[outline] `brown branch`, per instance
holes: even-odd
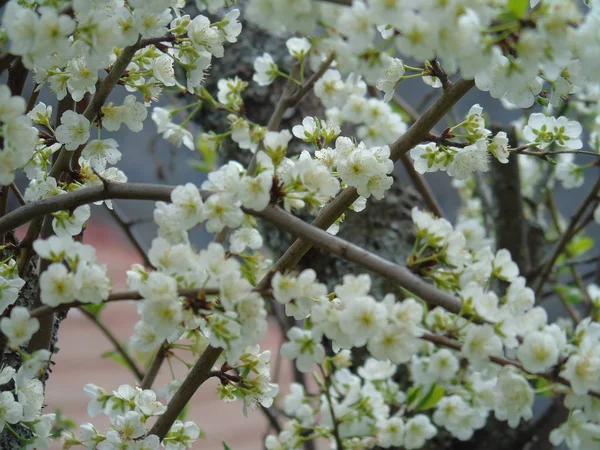
[[[574,235],[573,231],[575,230],[579,222],[590,205],[596,204],[598,201],[597,195],[600,190],[600,177],[593,187],[590,192],[571,219],[565,231],[561,236],[554,250],[546,262],[543,266],[539,275],[535,280],[535,288],[536,298],[541,292],[545,283],[549,277],[556,261],[568,243]]]
[[[441,66],[437,59],[429,60],[431,74],[439,79],[441,83],[444,90],[448,89],[452,84],[447,75]]]
[[[14,182],[10,184],[10,188],[21,206],[25,205],[27,203],[22,194]]]
[[[28,102],[26,108],[26,113],[28,113],[33,109],[38,98],[40,93],[40,86],[38,83],[34,83],[32,91],[28,100]]]
[[[164,361],[168,356],[170,349],[169,343],[165,340],[159,347],[154,356],[151,363],[143,377],[140,384],[140,389],[151,389],[154,382]]]
[[[91,304],[77,301],[59,305],[55,307],[43,306],[33,309],[30,313],[31,317],[42,317],[53,312],[60,311],[64,311],[69,309],[79,307],[88,306]],[[143,300],[143,298],[138,291],[130,290],[113,292],[112,292],[103,303],[108,303],[124,301],[134,301]],[[182,289],[178,291],[178,295],[182,297],[197,297],[200,292],[207,295],[217,295],[220,290],[207,288],[203,289],[199,288],[193,289]],[[264,294],[268,296],[268,292]]]
[[[406,152],[400,159],[415,188],[419,192],[430,211],[438,217],[445,217],[443,210],[425,177],[415,170],[411,157]],[[393,98],[393,102],[399,107],[415,122],[419,120],[420,114],[407,102],[400,95],[395,95]]]
[[[122,52],[116,60],[109,73],[100,84],[99,87],[87,106],[83,114],[90,122],[94,121],[100,112],[102,107],[110,94],[119,81],[137,51],[147,44],[148,40],[143,40],[139,39],[136,43],[130,46],[124,48]],[[37,237],[39,233],[41,225],[41,217],[31,224],[23,241],[25,246],[22,250],[19,260],[19,266],[20,270],[25,267],[31,256],[31,251],[30,246]],[[49,176],[58,179],[63,172],[69,168],[71,158],[76,156],[63,148],[58,154],[58,156],[50,171]]]
[[[295,106],[311,91],[315,84],[325,73],[329,68],[333,62],[335,57],[335,54],[330,54],[324,62],[320,66],[317,70],[306,82],[303,86],[302,86],[287,99],[285,100],[286,108],[291,108]]]
[[[321,365],[319,365],[320,370],[324,378],[325,386],[324,390],[328,405],[329,413],[331,417],[333,429],[333,433],[334,439],[336,443],[336,449],[339,449],[343,450],[344,448],[339,429],[339,423],[337,418],[336,418],[333,406],[333,402],[330,390],[331,388],[331,378],[329,373],[326,374],[325,371]]]
[[[9,68],[12,63],[17,57],[17,56],[10,54],[4,54],[0,56],[0,74],[1,74],[6,70]]]
[[[108,183],[84,188],[65,194],[51,197],[38,201],[29,203],[7,214],[0,219],[0,235],[4,234],[39,217],[58,211],[75,208],[82,205],[110,199],[123,199],[156,200],[170,201],[170,194],[175,186],[125,183],[107,182]]]
[[[430,131],[441,119],[474,85],[473,80],[459,80],[446,90],[437,100],[391,147],[391,160],[396,161],[404,154],[424,140],[428,135]],[[321,229],[327,229],[359,198],[356,189],[350,187],[345,189],[333,200],[322,209],[320,213],[311,224]],[[294,267],[299,261],[311,248],[311,244],[298,238],[276,263],[272,269],[273,273],[283,268]],[[263,288],[269,284],[269,275],[259,282],[258,287]]]
[[[435,288],[411,272],[405,267],[399,266],[342,239],[332,235],[313,225],[309,224],[276,206],[270,205],[261,212],[249,210],[245,212],[270,222],[279,228],[294,235],[308,243],[309,247],[316,246],[381,275],[387,278],[436,306],[441,306],[450,311],[456,313],[460,312],[460,302],[453,296]],[[83,204],[106,199],[137,199],[169,201],[170,194],[174,186],[133,183],[117,183],[106,180],[105,185],[78,189],[80,190],[30,203],[0,218],[0,234],[8,231],[42,214],[48,214],[55,211],[74,208]],[[269,288],[268,284],[262,287],[259,282],[256,290],[263,291]],[[213,193],[201,190],[202,197],[206,199]],[[285,270],[296,264],[285,265]]]
[[[491,189],[493,193],[494,207],[493,221],[497,248],[504,248],[510,251],[514,261],[518,266],[522,274],[529,271],[530,265],[527,242],[526,222],[523,213],[524,205],[521,193],[521,185],[518,156],[509,157],[508,163],[503,164],[493,158],[491,170]],[[517,139],[512,128],[507,135],[511,143]],[[492,129],[496,134],[500,129]]]
[[[120,210],[117,205],[113,203],[111,208],[105,207],[107,209],[121,229],[126,235],[129,241],[133,244],[139,255],[143,260],[145,266],[148,267],[152,266],[148,256],[147,251],[140,240],[133,231],[134,222],[130,221]]]
[[[7,85],[9,88],[13,96],[21,96],[24,86],[26,80],[28,75],[28,71],[23,64],[21,57],[16,57],[13,62],[9,68],[8,73]]]
[[[211,377],[211,372],[213,367],[223,350],[219,348],[214,348],[209,346],[205,351],[191,370],[167,406],[165,413],[159,417],[147,435],[157,435],[161,441],[162,441],[181,412],[191,399],[197,390],[205,381]]]
[[[295,85],[292,79],[296,79],[300,74],[300,64],[294,64],[291,73],[291,79],[287,80],[275,109],[272,114],[267,125],[267,129],[270,131],[276,131],[279,127],[284,115],[288,108],[288,103],[294,89]],[[251,163],[249,167],[253,167]]]
[[[438,217],[445,217],[444,212],[435,195],[423,176],[415,170],[412,160],[408,154],[403,154],[400,159],[404,167],[417,191],[421,194],[426,205],[433,214]]]

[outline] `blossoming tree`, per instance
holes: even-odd
[[[208,86],[205,80],[232,46],[245,40],[239,9],[229,0],[3,0],[1,71],[7,73],[0,89],[0,315],[0,443],[3,448],[49,449],[54,437],[66,448],[149,450],[199,448],[200,424],[177,419],[205,380],[217,377],[219,398],[268,417],[274,432],[264,440],[266,449],[313,448],[317,440],[332,448],[429,448],[438,433],[451,440],[468,441],[493,418],[519,430],[533,420],[536,397],[551,396],[567,413],[547,432],[546,441],[573,449],[600,449],[600,289],[581,268],[598,262],[588,230],[600,221],[600,182],[595,171],[599,156],[600,3],[554,0],[251,0],[241,3],[247,21],[285,38],[285,60],[268,53],[255,56],[253,77],[224,77]],[[60,322],[73,307],[96,319],[106,303],[121,300],[138,300],[140,317],[129,343],[150,361],[144,369],[123,347],[118,347],[133,377],[111,392],[85,380],[91,419],[77,431],[64,428],[57,438],[55,416],[44,409],[44,392]],[[116,290],[84,234],[95,204],[111,209],[115,199],[153,201],[158,234],[145,255],[146,265],[134,264],[127,273],[128,291]],[[401,160],[425,205],[411,208],[413,243],[402,261],[388,259],[335,235],[344,231],[346,215],[365,214],[392,191],[394,165]],[[199,151],[198,167],[210,173],[200,187],[184,181],[178,186],[130,183],[118,166],[123,151],[113,132],[123,129],[138,134],[146,125],[174,145]],[[270,352],[259,349],[271,313],[288,337],[278,353],[294,363],[298,375],[283,399],[271,377]],[[522,118],[509,124],[496,123],[477,103],[458,119],[452,107],[474,89],[487,92],[507,109],[521,110]],[[463,200],[454,225],[447,220],[427,182],[427,172],[446,171]],[[301,258],[314,247],[361,268],[326,280]],[[272,90],[284,85],[265,123],[256,122],[246,105],[249,84]],[[191,365],[188,375],[154,392],[156,375],[175,351]],[[285,253],[266,255],[262,222],[296,238]],[[400,83],[420,83],[430,92],[420,108],[411,106],[395,92]],[[219,111],[223,123],[194,137],[187,125],[206,111]],[[566,218],[556,205],[555,192],[571,188],[573,216]],[[190,243],[188,232],[203,226],[215,239],[202,249]],[[567,316],[549,319],[547,300],[560,298]],[[295,120],[294,112],[312,98],[320,111]],[[111,418],[108,429],[97,429],[92,419],[101,413]],[[236,159],[214,168],[226,145]],[[372,284],[384,278],[391,293],[375,293]],[[40,90],[57,98],[51,105],[37,101]],[[18,241],[13,230],[27,224],[25,237]],[[178,105],[158,108],[159,97]],[[14,181],[28,179],[23,195]],[[304,384],[302,374],[312,374],[314,383]],[[124,100],[107,101],[113,91]],[[11,195],[21,206],[8,208]]]

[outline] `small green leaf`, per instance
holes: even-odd
[[[101,354],[102,359],[103,358],[107,358],[124,367],[130,370],[130,368],[121,353],[115,350],[109,350]],[[126,342],[122,344],[124,350],[127,352],[127,347]]]
[[[95,317],[97,318],[102,310],[106,305],[106,303],[100,303],[98,304],[91,304],[83,306],[83,307]]]
[[[404,108],[403,108],[398,104],[394,101],[393,100],[390,104],[394,112],[400,115],[405,122],[411,123],[413,120],[410,115],[406,112]]]
[[[554,288],[559,294],[562,297],[570,303],[575,304],[579,304],[582,300],[582,296],[581,291],[577,288],[571,286],[561,285],[555,285]]]
[[[567,247],[572,256],[577,256],[582,254],[594,247],[594,239],[590,237],[586,236],[582,236],[576,238],[569,243]]]
[[[509,0],[508,5],[509,10],[519,19],[524,17],[527,12],[529,0]]]
[[[189,162],[189,164],[192,168],[204,173],[208,173],[214,170],[214,168],[213,164],[208,163],[204,161],[199,161],[193,160]]]
[[[535,390],[537,395],[540,395],[548,397],[554,397],[555,395],[553,388],[553,384],[549,382],[546,378],[538,377],[535,382],[536,388]]]
[[[224,441],[222,441],[222,443],[224,450],[231,450],[231,447]]]
[[[421,390],[421,386],[412,386],[414,387],[410,388],[407,394],[406,405],[411,405],[418,397]]]
[[[189,412],[189,402],[181,411],[178,416],[177,419],[183,421],[185,420]]]
[[[436,406],[438,402],[442,399],[445,393],[445,389],[441,386],[437,384],[433,384],[429,391],[427,393],[419,402],[415,409],[421,411],[425,410],[430,409]]]

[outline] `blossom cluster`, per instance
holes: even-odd
[[[255,22],[268,29],[280,28],[319,37],[310,43],[313,47],[327,53],[333,50],[338,56],[339,68],[343,73],[357,72],[373,85],[379,80],[385,80],[393,86],[404,76],[397,63],[390,63],[388,52],[392,46],[404,57],[424,62],[438,57],[448,75],[460,71],[463,77],[474,79],[478,88],[521,108],[531,106],[539,95],[546,95],[554,105],[586,82],[584,74],[598,73],[593,53],[598,41],[594,31],[598,21],[598,8],[596,2],[589,2],[590,13],[583,13],[575,1],[567,0],[539,3],[536,7],[528,8],[527,2],[482,1],[475,4],[462,2],[412,2],[405,0],[353,0],[350,7],[311,0],[296,1],[286,0],[252,0],[247,15]],[[549,88],[550,95],[543,93],[544,83]],[[422,76],[437,75],[426,70]],[[317,60],[319,55],[313,54],[311,62]],[[317,26],[322,26],[323,32],[317,32]]]
[[[103,434],[91,423],[84,423],[80,425],[80,435],[79,439],[72,431],[64,431],[62,437],[64,444],[64,448],[79,446],[101,450],[114,450],[122,448],[134,448],[138,450],[157,450],[161,447],[159,437],[148,433],[147,419],[163,415],[167,408],[157,399],[157,395],[154,391],[128,385],[120,385],[113,393],[108,393],[100,387],[93,384],[87,384],[84,388],[85,393],[90,399],[88,406],[88,413],[92,418],[100,414],[106,415],[110,420],[109,429]],[[182,450],[193,448],[193,444],[201,435],[201,430],[192,422],[183,422],[177,419],[164,439],[164,448],[171,450]]]
[[[287,308],[285,313],[297,319],[309,318],[310,327],[290,329],[281,351],[283,356],[295,360],[298,371],[311,372],[316,364],[331,370],[330,387],[322,380],[329,396],[324,394],[318,403],[305,394],[300,386],[294,386],[285,403],[294,419],[277,438],[269,437],[266,444],[274,448],[297,445],[303,430],[314,428],[321,435],[333,435],[333,422],[339,422],[339,435],[366,447],[403,445],[407,448],[419,448],[442,427],[459,440],[469,440],[475,431],[485,425],[490,414],[514,427],[532,418],[536,389],[531,380],[544,387],[543,391],[566,394],[565,406],[575,414],[551,434],[551,441],[556,445],[566,440],[570,448],[577,439],[590,443],[600,435],[599,419],[586,404],[598,401],[587,395],[598,387],[598,324],[589,317],[573,328],[563,322],[549,323],[545,309],[535,305],[535,297],[506,250],[492,252],[485,240],[467,246],[467,237],[448,222],[415,208],[412,212],[418,238],[408,264],[443,290],[456,294],[461,314],[450,313],[438,306],[432,309],[417,299],[409,298],[399,301],[390,293],[379,302],[369,294],[371,280],[368,275],[347,275],[331,294],[317,281],[314,271],[308,269],[297,276],[276,274],[273,280],[273,297]],[[371,357],[355,374],[348,372],[350,349],[366,345]],[[412,385],[406,392],[400,389],[394,377],[397,366],[408,363]],[[322,342],[323,336],[330,340],[339,353],[332,357],[326,356]],[[502,297],[489,288],[496,280],[507,284]],[[555,370],[565,382],[547,382]],[[444,339],[453,338],[454,344],[444,349]],[[468,361],[468,367],[461,369],[460,359]],[[404,412],[390,416],[390,410]]]
[[[9,87],[3,84],[0,88],[0,122],[2,139],[3,143],[0,149],[0,185],[8,185],[14,181],[15,171],[25,166],[34,153],[38,141],[37,130],[33,127],[30,119],[24,114],[26,110],[25,100],[19,96],[12,96]]]
[[[15,427],[22,433],[27,432],[30,437],[22,440],[23,448],[27,450],[44,449],[50,448],[52,436],[52,430],[55,414],[41,414],[44,406],[44,386],[40,380],[47,370],[50,363],[51,352],[44,350],[40,350],[28,355],[24,355],[21,367],[17,370],[11,367],[7,366],[0,370],[0,383],[3,387],[0,396],[0,430],[9,429],[16,434]],[[0,324],[4,330],[6,327],[6,321]]]
[[[85,303],[97,304],[107,299],[111,288],[111,282],[107,275],[107,267],[97,263],[95,247],[75,241],[70,237],[53,236],[45,240],[39,239],[34,242],[34,249],[40,257],[50,262],[49,267],[40,275],[40,301],[46,305],[55,307],[61,304],[73,302],[76,300]]]
[[[532,418],[536,395],[562,395],[570,416],[550,436],[551,443],[575,449],[592,447],[600,438],[599,394],[600,378],[600,288],[593,284],[576,292],[589,297],[593,315],[582,320],[552,322],[509,252],[495,247],[483,224],[484,210],[475,175],[492,170],[492,157],[505,164],[518,155],[527,215],[543,221],[547,206],[532,199],[557,180],[566,188],[581,187],[585,168],[574,157],[584,147],[582,123],[591,122],[590,148],[600,149],[598,69],[598,1],[584,14],[572,0],[513,2],[492,0],[439,2],[398,0],[353,0],[348,7],[315,0],[249,0],[246,16],[272,31],[300,32],[286,41],[290,69],[267,52],[255,58],[252,81],[265,88],[283,77],[288,83],[280,104],[291,110],[311,90],[323,106],[325,120],[309,115],[289,129],[254,122],[247,117],[243,100],[250,82],[237,76],[218,80],[215,94],[202,86],[211,65],[241,33],[239,9],[223,10],[232,0],[195,0],[197,10],[221,15],[219,20],[186,14],[184,0],[129,0],[26,2],[12,0],[5,6],[2,24],[8,53],[33,74],[35,89],[27,103],[14,83],[0,86],[0,182],[3,196],[21,168],[30,181],[21,202],[45,201],[87,187],[126,182],[128,177],[116,167],[123,152],[112,133],[123,128],[138,134],[150,115],[158,134],[174,146],[200,151],[209,173],[200,188],[191,182],[172,188],[169,201],[158,201],[152,214],[159,231],[148,252],[149,266],[133,265],[127,273],[127,285],[136,295],[140,318],[128,343],[143,355],[162,349],[170,357],[196,359],[210,348],[221,353],[208,373],[220,381],[216,394],[225,402],[242,401],[243,409],[274,406],[280,387],[270,379],[271,351],[261,351],[259,343],[267,332],[267,313],[281,309],[294,321],[279,352],[302,373],[313,373],[318,392],[293,383],[282,407],[289,421],[264,443],[268,449],[296,449],[309,439],[327,439],[334,448],[422,448],[442,429],[458,440],[468,441],[492,416],[514,428]],[[414,78],[447,93],[456,72],[510,108],[539,104],[548,108],[523,118],[504,131],[491,132],[479,104],[472,106],[462,121],[436,135],[423,136],[410,152],[417,173],[447,171],[463,200],[456,226],[415,207],[411,212],[417,237],[406,263],[411,273],[426,279],[446,299],[445,308],[407,292],[377,296],[371,292],[372,276],[347,274],[331,289],[319,281],[314,270],[271,272],[255,216],[281,206],[289,213],[305,209],[315,216],[345,188],[354,188],[359,196],[350,209],[361,212],[369,198],[382,199],[391,187],[398,140],[409,129],[401,110],[417,120],[396,98],[397,85]],[[0,328],[10,350],[23,360],[19,369],[1,367],[0,425],[19,437],[27,450],[49,448],[53,414],[42,414],[44,381],[51,355],[46,349],[29,354],[24,347],[40,328],[39,311],[31,312],[18,302],[24,281],[18,267],[28,256],[13,244],[1,246],[8,256],[0,264]],[[175,421],[165,436],[152,435],[150,423],[161,418],[183,380],[175,379],[162,389],[165,404],[154,391],[124,384],[110,394],[92,383],[85,386],[91,417],[104,413],[111,423],[103,433],[90,423],[82,423],[79,435],[63,432],[64,447],[84,446],[91,449],[180,450],[193,447],[202,433],[194,422]],[[110,300],[112,284],[93,247],[79,242],[92,211],[88,204],[50,213],[53,236],[31,240],[34,252],[42,261],[38,295],[44,310],[71,304],[99,304]],[[197,141],[189,124],[203,107],[227,112],[224,132],[204,130]],[[247,168],[235,160],[214,169],[222,140],[229,139],[253,158]],[[217,239],[200,249],[193,245],[188,232],[201,225]],[[165,90],[193,99],[181,107],[155,106]],[[36,100],[41,89],[50,90],[60,102],[54,119],[52,107]],[[121,100],[105,101],[116,85],[126,94]],[[570,94],[578,120],[567,118]],[[554,231],[561,232],[561,218],[553,211]],[[600,224],[600,207],[595,199],[593,216]],[[352,362],[361,347],[369,356]],[[327,229],[335,235],[343,216]],[[548,172],[541,170],[542,161],[552,163]],[[301,149],[295,156],[288,151],[293,144]],[[72,100],[78,107],[63,109]]]

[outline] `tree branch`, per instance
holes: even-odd
[[[565,247],[572,238],[575,230],[579,222],[590,205],[598,203],[598,193],[600,190],[600,177],[593,187],[590,192],[571,219],[567,228],[560,238],[554,250],[542,268],[541,272],[535,281],[535,288],[536,298],[541,292],[544,285],[551,273],[555,263]]]
[[[428,137],[430,131],[443,117],[474,85],[473,80],[459,80],[447,89],[438,99],[391,147],[391,160],[396,161],[404,154]],[[312,223],[313,226],[323,229],[329,228],[359,197],[355,188],[347,187],[336,198],[324,207]],[[272,271],[279,271],[283,268],[294,267],[311,248],[311,244],[300,239],[295,241],[273,267]],[[269,276],[259,282],[258,287],[263,288],[269,284]]]
[[[497,248],[505,248],[510,251],[513,259],[522,273],[529,272],[530,266],[527,243],[526,223],[523,214],[523,202],[521,194],[521,187],[518,156],[514,154],[505,165],[493,158],[491,170],[491,184],[494,202],[494,226]],[[515,142],[514,129],[508,135],[510,142]]]
[[[138,381],[143,380],[144,376],[133,359],[106,325],[97,317],[84,308],[80,308],[80,311],[94,323],[95,323],[102,332],[109,340],[112,344],[117,352],[121,355],[128,368],[133,372]]]
[[[143,260],[145,266],[148,267],[152,266],[147,253],[142,244],[132,229],[134,224],[121,213],[117,205],[113,203],[112,208],[108,208],[108,205],[106,208],[109,212],[130,241],[136,249],[138,253]]]
[[[179,414],[188,403],[198,389],[211,375],[211,371],[213,367],[223,350],[219,348],[214,348],[209,346],[205,351],[191,370],[186,378],[169,403],[164,414],[159,417],[148,433],[150,435],[157,435],[162,442]]]
[[[94,121],[108,97],[122,76],[137,51],[142,48],[147,43],[139,37],[137,42],[131,46],[125,47],[113,65],[109,73],[100,84],[99,87],[87,106],[83,114],[90,122]],[[28,247],[37,237],[40,232],[42,217],[33,222],[28,230],[24,241],[27,247],[22,249],[19,264],[20,269],[25,267],[31,255],[31,251]],[[50,171],[49,176],[58,179],[63,172],[68,169],[71,159],[76,157],[76,152],[70,152],[63,148],[60,152]]]
[[[151,363],[143,377],[140,384],[140,389],[151,389],[153,384],[164,361],[168,357],[169,351],[169,343],[165,340],[159,347],[155,354]]]
[[[244,211],[265,220],[305,241],[309,247],[315,246],[350,261],[387,278],[435,306],[441,306],[451,312],[458,313],[460,309],[460,301],[453,296],[437,289],[409,271],[406,267],[399,266],[342,239],[332,235],[313,225],[307,223],[276,206],[270,205],[261,212],[249,210]],[[65,209],[71,209],[90,202],[109,199],[124,199],[169,200],[169,195],[175,186],[129,183],[116,183],[107,181],[105,185],[79,189],[73,192],[30,203],[0,218],[0,234],[25,223],[40,214],[46,214]],[[206,199],[213,193],[201,190],[202,197]],[[259,284],[256,289],[265,291],[268,287]],[[295,263],[284,267],[293,267]]]
[[[24,198],[22,194],[14,182],[10,184],[10,188],[13,192],[18,201],[21,206],[25,205],[27,203]]]
[[[77,307],[88,306],[91,304],[77,301],[59,305],[55,307],[43,306],[30,311],[30,317],[42,317],[46,315],[57,311],[66,310]],[[131,290],[112,292],[107,299],[102,303],[108,303],[124,301],[130,301],[143,300],[143,298],[138,291]],[[218,289],[203,288],[205,289],[197,288],[193,289],[182,289],[178,291],[178,295],[182,297],[197,297],[200,292],[207,295],[216,295],[220,293]]]

